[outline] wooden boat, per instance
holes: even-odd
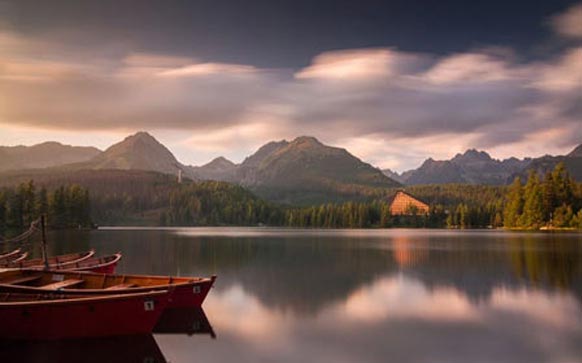
[[[51,268],[51,270],[56,271],[76,271],[83,272],[81,271],[90,272],[108,274],[112,274],[114,273],[118,263],[122,257],[121,253],[117,253],[115,254],[102,257],[92,257],[85,260],[67,264],[59,266],[56,268]]]
[[[49,269],[57,269],[64,268],[69,265],[74,264],[86,260],[90,258],[95,254],[95,250],[91,250],[85,252],[75,253],[51,257],[48,259]],[[45,266],[43,259],[37,257],[37,259],[14,261],[4,264],[0,264],[2,267],[11,268],[18,268],[22,269],[31,268],[44,268]]]
[[[0,292],[14,292],[39,294],[49,292],[56,292],[69,295],[105,295],[144,292],[155,290],[170,290],[168,308],[195,307],[200,307],[215,281],[216,275],[209,278],[173,277],[138,275],[114,275],[98,273],[55,271],[25,270],[7,270],[0,273]]]
[[[4,267],[8,265],[18,263],[25,260],[28,256],[28,252],[23,252],[12,256],[5,260],[1,262],[0,263],[0,267]]]
[[[142,293],[102,296],[81,296],[54,294],[34,294],[0,293],[0,339],[26,339],[37,340],[90,337],[142,334],[150,333],[157,322],[167,303],[168,290],[161,290]]]
[[[152,335],[133,335],[97,338],[89,338],[43,341],[34,341],[24,340],[20,341],[8,340],[0,340],[0,362],[13,363],[40,363],[44,362],[75,363],[168,363]]]
[[[19,248],[17,249],[4,254],[0,254],[0,262],[4,262],[6,260],[11,260],[12,255],[13,256],[20,255],[21,251],[21,249]]]

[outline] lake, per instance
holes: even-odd
[[[496,231],[396,230],[311,230],[256,228],[206,228],[128,229],[119,228],[90,231],[62,231],[49,233],[50,250],[53,254],[96,248],[101,255],[122,251],[124,257],[117,272],[187,276],[218,274],[218,280],[203,306],[203,311],[185,312],[152,336],[74,343],[74,348],[103,362],[279,362],[497,362],[548,362],[565,363],[582,362],[582,234],[566,233],[513,233]],[[45,345],[29,348],[30,361],[43,362],[57,355],[59,361],[75,361],[66,343],[54,343],[52,347]]]

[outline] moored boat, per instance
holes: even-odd
[[[114,273],[118,263],[122,257],[121,253],[117,253],[115,254],[102,257],[92,257],[88,259],[81,261],[60,266],[56,268],[51,268],[51,270],[56,271],[80,271],[99,273],[108,274],[112,274]]]
[[[200,307],[214,283],[216,275],[209,278],[191,277],[174,277],[139,275],[115,275],[98,273],[55,271],[25,270],[9,270],[0,272],[0,291],[5,292],[38,293],[54,292],[70,295],[106,295],[145,292],[155,290],[170,290],[167,308]]]
[[[90,251],[75,253],[68,254],[50,257],[47,261],[50,269],[59,269],[66,268],[71,265],[84,261],[90,258],[95,254],[95,250],[90,250]],[[43,268],[46,266],[42,258],[26,260],[22,259],[16,261],[12,261],[8,263],[4,264],[0,264],[2,267],[9,268],[17,268],[21,269],[32,268]]]
[[[23,252],[12,256],[1,262],[0,263],[0,267],[4,268],[5,267],[12,264],[18,263],[25,260],[28,256],[28,252]]]
[[[18,255],[21,253],[21,249],[19,248],[12,251],[2,254],[0,254],[0,263],[3,262],[7,260],[11,260],[13,255],[14,256]]]
[[[0,339],[21,339],[46,340],[72,338],[146,334],[151,332],[167,304],[168,290],[162,290],[142,293],[125,294],[106,296],[81,296],[54,294],[34,294],[0,293]]]

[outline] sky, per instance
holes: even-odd
[[[559,0],[495,0],[472,2],[457,0],[426,1],[268,0],[249,1],[229,0],[136,0],[64,1],[0,0],[0,145],[29,145],[50,140],[76,145],[91,145],[104,149],[135,131],[146,130],[167,146],[183,163],[200,165],[222,155],[238,163],[266,142],[311,135],[330,145],[342,147],[375,166],[401,171],[417,167],[427,158],[446,159],[469,148],[485,150],[496,158],[565,154],[582,142],[582,2]]]

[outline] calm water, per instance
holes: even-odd
[[[101,351],[94,361],[155,362],[403,362],[548,362],[565,363],[582,362],[582,234],[523,234],[486,231],[427,231],[413,230],[331,231],[240,228],[198,228],[194,229],[119,229],[84,232],[59,232],[50,235],[53,254],[94,247],[103,254],[121,251],[125,256],[117,272],[174,275],[218,275],[217,283],[205,302],[203,311],[175,317],[172,324],[151,337],[122,340],[74,343],[84,351]],[[58,361],[74,360],[66,345],[30,348],[35,361]]]

